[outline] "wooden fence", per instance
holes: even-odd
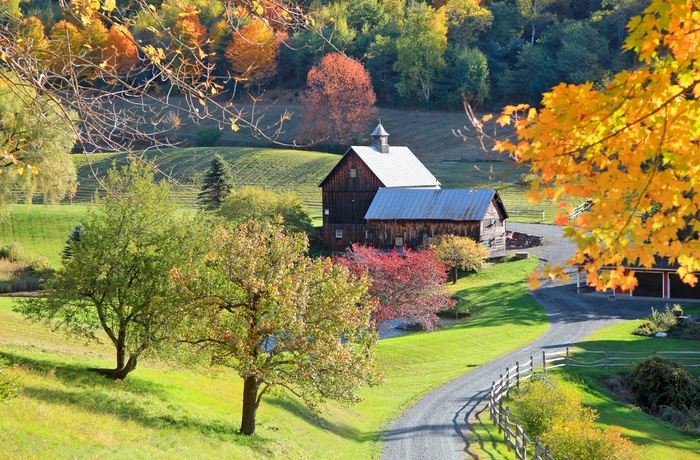
[[[513,422],[510,415],[510,407],[503,407],[503,398],[508,396],[511,388],[520,386],[521,381],[529,380],[534,372],[534,360],[531,355],[528,362],[522,367],[518,361],[513,368],[507,367],[505,373],[500,375],[498,380],[493,381],[489,394],[487,407],[494,425],[498,427],[499,433],[503,433],[503,439],[509,451],[514,451],[516,460],[554,460],[549,453],[549,448],[541,443],[539,436],[532,440],[527,435],[517,419]],[[684,367],[700,367],[700,352],[692,351],[658,352],[636,352],[571,350],[567,347],[564,351],[552,352],[542,352],[542,367],[544,374],[550,369],[564,367],[567,371],[572,367],[586,368],[601,367],[607,369],[611,367],[629,367],[651,356],[660,356],[667,359],[671,359]]]

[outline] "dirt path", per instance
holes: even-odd
[[[468,438],[467,421],[483,403],[483,399],[494,380],[517,361],[524,363],[532,356],[541,356],[543,350],[549,351],[560,350],[577,343],[598,329],[626,320],[638,318],[648,315],[651,307],[661,308],[666,302],[644,299],[620,298],[611,303],[605,295],[595,293],[578,295],[574,284],[559,286],[546,285],[531,294],[545,308],[551,324],[548,330],[539,338],[524,347],[476,369],[448,383],[425,396],[410,408],[385,431],[382,460],[429,459],[464,459],[468,452]],[[562,263],[571,253],[572,247],[560,238],[560,229],[554,226],[534,226],[520,227],[524,224],[509,224],[509,229],[544,236],[548,244],[529,252],[544,262]]]

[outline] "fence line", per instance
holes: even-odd
[[[539,435],[532,441],[527,435],[517,419],[514,423],[511,419],[509,407],[503,407],[503,398],[508,396],[512,387],[519,388],[521,381],[529,380],[534,373],[534,359],[531,355],[528,362],[523,368],[517,361],[513,368],[506,367],[505,374],[501,374],[498,380],[492,382],[488,398],[488,407],[491,419],[498,428],[499,433],[503,433],[503,438],[508,450],[514,451],[516,460],[528,460],[529,451],[533,453],[532,460],[554,460],[549,453],[549,447],[542,444]],[[692,351],[658,352],[628,352],[603,350],[599,351],[571,350],[567,347],[564,351],[550,352],[542,351],[542,366],[544,374],[551,369],[564,367],[567,371],[572,367],[588,368],[597,367],[629,367],[651,356],[659,356],[676,361],[683,367],[700,367],[700,352]],[[590,360],[579,358],[587,355],[592,356]]]

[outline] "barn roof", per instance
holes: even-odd
[[[365,216],[365,220],[442,220],[465,221],[482,221],[489,206],[495,198],[497,204],[501,209],[502,214],[507,218],[507,213],[496,190],[480,190],[458,189],[449,190],[437,189],[400,189],[380,188],[370,206]]]
[[[391,146],[388,153],[382,153],[373,146],[353,146],[351,148],[386,187],[424,187],[439,188],[440,183],[433,175],[407,147],[399,147]]]

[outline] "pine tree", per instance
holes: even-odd
[[[230,166],[221,155],[217,154],[213,158],[209,169],[205,175],[201,191],[198,195],[198,202],[203,210],[214,210],[218,209],[225,198],[231,193],[233,178]]]

